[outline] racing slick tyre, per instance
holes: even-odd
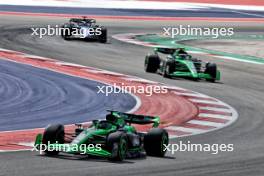
[[[164,145],[168,145],[169,140],[168,136],[168,132],[166,130],[158,128],[152,128],[144,137],[144,148],[146,152],[146,154],[152,156],[162,157],[164,156],[166,152],[165,147]]]
[[[162,71],[162,76],[165,78],[171,78],[170,74],[175,71],[173,70],[174,68],[174,66],[172,62],[166,62],[164,68],[163,73]]]
[[[64,144],[64,137],[65,133],[64,130],[64,126],[60,124],[56,124],[54,125],[50,125],[47,127],[46,128],[43,135],[42,143],[48,146],[48,144],[56,143],[60,144]],[[44,152],[48,155],[56,155],[60,152],[59,151],[53,150],[54,151],[45,150]]]
[[[125,133],[120,131],[116,131],[118,132],[111,133],[107,138],[107,147],[109,151],[112,155],[109,159],[109,160],[116,161],[123,161],[126,157],[128,146],[127,137]]]
[[[158,55],[147,55],[145,59],[145,62],[144,67],[146,72],[155,73],[159,67],[160,63],[160,60]]]
[[[206,81],[213,82],[215,82],[217,74],[217,65],[213,63],[207,63],[206,66],[205,73],[210,75],[212,78],[210,79],[206,79]]]
[[[107,29],[105,28],[101,28],[101,32],[102,32],[100,36],[99,37],[99,42],[102,43],[106,43],[107,41]]]

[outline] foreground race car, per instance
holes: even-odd
[[[148,155],[153,156],[162,157],[166,154],[165,145],[167,145],[169,141],[168,134],[166,130],[158,128],[160,119],[157,117],[129,114],[116,111],[109,111],[110,113],[106,116],[106,120],[94,120],[90,127],[86,128],[79,124],[77,126],[74,133],[65,135],[64,126],[59,124],[53,125],[49,125],[45,130],[43,134],[38,134],[35,143],[35,147],[39,149],[43,145],[47,146],[44,151],[46,155],[58,155],[60,151],[72,154],[81,154],[104,157],[116,161],[121,161],[128,157],[139,157],[144,152]],[[152,124],[152,128],[146,133],[137,132],[134,126],[130,124],[136,124],[143,125]]]
[[[199,79],[204,79],[211,82],[215,82],[216,80],[220,80],[220,72],[217,68],[216,64],[212,63],[204,63],[200,60],[194,58],[186,52],[184,48],[155,48],[153,54],[151,54],[147,55],[145,59],[145,63],[144,67],[146,72],[156,73],[156,72],[161,74],[165,77],[169,78],[174,77],[183,77],[190,78],[198,80]]]
[[[63,24],[61,27],[61,36],[66,40],[74,39],[79,39],[96,40],[102,43],[106,43],[107,41],[107,30],[105,27],[97,25],[95,19],[88,19],[84,17],[82,18],[74,18],[70,19],[68,23]]]

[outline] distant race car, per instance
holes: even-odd
[[[155,117],[142,115],[137,115],[114,111],[109,111],[110,113],[106,115],[106,120],[94,120],[90,127],[86,128],[79,124],[77,126],[74,133],[65,135],[64,126],[59,124],[55,125],[49,125],[45,130],[43,134],[38,134],[36,138],[35,145],[36,148],[40,148],[40,146],[44,144],[49,147],[57,149],[51,151],[47,149],[43,151],[48,155],[57,155],[61,152],[65,152],[71,154],[82,154],[103,157],[110,159],[110,160],[121,161],[128,157],[140,157],[144,151],[148,155],[153,156],[162,157],[166,154],[166,149],[165,145],[167,145],[169,141],[168,134],[165,129],[158,128],[160,120],[159,117]],[[152,124],[152,128],[146,133],[138,132],[132,124],[136,124],[143,125]],[[83,147],[92,145],[100,146],[100,150],[98,147],[93,150],[83,149]]]
[[[145,59],[145,62],[144,67],[146,72],[157,73],[161,74],[165,77],[169,78],[174,77],[184,77],[196,79],[204,79],[211,82],[215,82],[216,80],[220,80],[220,72],[217,68],[217,65],[213,63],[204,63],[200,60],[194,58],[186,52],[184,48],[155,48],[153,54],[148,54]]]
[[[85,17],[81,18],[72,18],[66,23],[62,25],[60,29],[61,31],[61,35],[65,40],[76,39],[82,39],[97,40],[102,43],[106,43],[107,41],[107,30],[105,27],[97,25],[95,19],[88,19]]]

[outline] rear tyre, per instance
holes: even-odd
[[[144,68],[146,72],[155,73],[159,67],[160,63],[160,60],[158,55],[147,55],[145,59],[145,61]]]
[[[206,63],[206,68],[204,73],[208,74],[213,78],[209,79],[206,79],[206,81],[211,82],[215,82],[217,74],[217,65],[213,63],[208,63],[207,65]]]
[[[45,130],[43,136],[42,143],[48,146],[48,144],[58,143],[59,144],[64,144],[64,137],[65,133],[64,130],[64,126],[60,124],[56,124],[54,125],[49,125]],[[45,150],[44,152],[49,155],[56,155],[60,152],[55,150],[53,151]]]
[[[125,133],[121,132],[118,131],[110,134],[107,139],[107,146],[108,150],[112,153],[112,155],[109,159],[109,160],[114,161],[123,161],[126,157],[128,146],[127,138]]]
[[[164,144],[165,145],[167,145],[169,141],[168,134],[168,133],[166,130],[158,128],[153,128],[145,135],[144,140],[144,148],[146,152],[147,155],[160,157],[164,157],[164,156],[166,152]]]
[[[99,37],[99,42],[102,43],[106,43],[107,41],[107,29],[106,28],[102,28],[101,31],[102,33]]]

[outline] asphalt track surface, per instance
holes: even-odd
[[[205,134],[173,140],[172,144],[181,140],[185,142],[189,140],[193,143],[222,144],[234,144],[234,152],[221,152],[216,155],[205,152],[178,152],[173,155],[169,153],[166,158],[157,158],[151,157],[127,160],[123,163],[112,163],[106,160],[100,159],[91,159],[84,157],[74,157],[62,156],[58,158],[43,157],[33,152],[26,152],[4,153],[0,154],[0,175],[18,175],[22,176],[45,175],[88,175],[150,175],[154,176],[171,175],[194,176],[198,175],[205,176],[262,176],[264,172],[264,119],[263,105],[264,99],[264,80],[263,76],[264,72],[263,66],[234,61],[230,61],[219,59],[217,60],[203,56],[204,60],[208,60],[216,62],[221,70],[223,79],[220,83],[195,82],[190,80],[180,79],[171,80],[165,79],[158,75],[145,73],[143,70],[144,56],[151,50],[149,48],[123,43],[110,38],[108,45],[93,42],[73,41],[65,41],[58,37],[49,37],[41,39],[35,36],[31,36],[29,27],[33,26],[45,26],[49,24],[53,25],[63,23],[65,19],[58,18],[36,17],[23,17],[1,16],[0,47],[4,48],[57,59],[70,62],[86,65],[137,76],[148,79],[182,87],[200,92],[217,98],[233,106],[239,112],[239,118],[234,124],[223,129]],[[118,21],[102,20],[98,22],[109,27],[109,36],[115,34],[123,33],[150,32],[161,32],[161,26],[189,23],[185,22],[158,22]],[[259,24],[245,23],[241,24],[235,23],[225,23],[223,24],[210,22],[210,25],[217,25],[234,26],[238,32],[259,32],[263,29],[263,24]],[[197,23],[191,22],[195,25],[202,25],[198,21]]]
[[[106,113],[105,109],[119,109],[122,111],[128,111],[136,105],[136,101],[130,94],[111,94],[107,97],[101,93],[97,93],[98,89],[97,86],[101,87],[106,85],[97,82],[70,76],[50,71],[8,61],[0,60],[0,96],[1,100],[0,107],[0,125],[1,123],[0,131],[5,131],[26,129],[39,128],[55,123],[59,121],[63,124],[70,124],[86,122],[95,119],[102,119]]]

